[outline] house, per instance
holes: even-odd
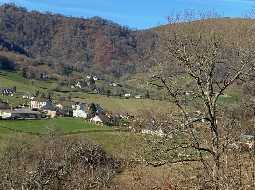
[[[33,111],[28,109],[16,109],[18,110],[13,110],[11,113],[11,118],[14,119],[40,119],[42,118],[42,114],[41,113],[37,111]]]
[[[90,117],[94,117],[96,115],[104,115],[105,113],[104,109],[98,104],[92,103],[91,103],[88,108],[90,115]]]
[[[81,89],[82,87],[80,82],[79,81],[75,84],[75,88],[76,87]]]
[[[46,103],[42,108],[41,106],[41,110],[43,110],[48,118],[55,118],[57,115],[56,107],[54,105],[53,101],[50,99],[49,98],[46,102]]]
[[[1,115],[1,119],[5,119],[20,120],[25,120],[40,119],[42,118],[42,114],[41,113],[37,111],[33,111],[28,109],[16,109],[14,110],[6,110],[2,111]]]
[[[88,117],[87,108],[86,104],[80,103],[76,103],[76,104],[72,106],[73,112],[73,117],[81,118],[85,118],[86,119]]]
[[[11,110],[0,110],[0,119],[7,119],[11,118]]]
[[[9,111],[11,108],[8,103],[0,101],[0,119],[6,119],[10,117],[11,117],[11,115]]]
[[[114,119],[117,119],[115,118],[110,114],[106,113],[98,113],[100,114],[96,114],[88,120],[91,122],[97,124],[105,124],[109,126],[112,126],[116,124],[117,122],[118,121]]]
[[[111,83],[110,86],[116,87],[119,86],[115,83]]]
[[[47,73],[41,73],[40,75],[40,79],[45,80],[49,79],[49,77]]]
[[[123,95],[125,96],[123,97],[127,98],[131,97],[131,94],[129,93],[127,93]]]
[[[90,122],[97,124],[102,124],[103,122],[101,118],[100,119],[99,115],[96,115],[90,119]]]
[[[140,95],[136,95],[135,98],[137,99],[141,99],[143,97]]]
[[[46,101],[42,101],[42,102],[36,100],[32,100],[30,103],[30,107],[31,109],[35,109],[39,110],[43,107],[46,106],[47,102],[46,104]]]
[[[57,111],[57,116],[64,117],[73,117],[73,111],[71,107],[63,107],[63,109],[58,109],[57,107],[56,113]]]

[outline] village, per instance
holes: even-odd
[[[7,102],[0,99],[0,120],[35,120],[52,119],[60,117],[75,118],[79,118],[83,119],[88,122],[98,125],[103,125],[109,127],[113,126],[118,127],[124,127],[130,131],[134,131],[133,132],[151,136],[156,136],[162,138],[166,137],[172,139],[175,132],[169,132],[169,124],[166,120],[158,124],[162,127],[159,128],[155,127],[155,122],[152,117],[149,123],[147,123],[145,128],[136,128],[136,127],[127,125],[127,123],[135,123],[140,122],[135,116],[125,113],[114,114],[103,109],[103,107],[96,103],[69,102],[71,106],[67,106],[57,101],[50,97],[46,98],[39,98],[35,96],[31,96],[23,95],[22,97],[28,104],[18,105],[20,106],[13,107]],[[254,146],[253,135],[247,134],[241,134],[239,142],[235,143],[229,145],[228,148],[232,149],[236,149],[251,150]],[[2,96],[9,96],[13,97],[16,92],[16,88],[6,88],[1,90],[2,92]],[[171,114],[167,117],[173,117]]]
[[[255,31],[255,0],[242,0],[200,1],[196,0],[156,1],[71,1],[67,0],[57,1],[1,0],[0,5],[0,189],[45,190],[93,189],[126,190],[175,190],[179,189],[222,190],[255,189]]]
[[[57,117],[66,117],[81,118],[95,124],[104,124],[110,126],[114,126],[119,125],[120,119],[125,117],[122,115],[114,115],[110,112],[106,112],[99,104],[93,103],[69,102],[69,106],[63,104],[58,102],[51,97],[43,98],[34,96],[26,95],[22,95],[22,99],[26,101],[26,104],[21,104],[17,106],[13,107],[7,102],[0,99],[0,119],[5,120],[32,120],[49,119],[53,119]],[[16,88],[5,88],[1,90],[2,97],[7,96],[13,97],[16,92]]]

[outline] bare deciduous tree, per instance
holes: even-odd
[[[210,182],[215,189],[219,189],[223,187],[221,182],[225,180],[224,175],[225,160],[226,150],[238,139],[237,128],[240,124],[236,118],[228,117],[226,111],[224,104],[222,101],[227,95],[228,90],[235,86],[237,82],[244,82],[248,76],[253,78],[254,72],[254,49],[250,47],[254,46],[254,35],[252,35],[252,28],[244,25],[240,34],[240,29],[235,32],[225,33],[227,30],[221,25],[217,25],[213,19],[194,22],[190,22],[182,24],[178,23],[172,23],[169,30],[162,32],[163,37],[159,51],[162,58],[156,61],[160,63],[157,72],[153,74],[152,84],[165,90],[171,100],[179,109],[182,116],[180,128],[179,128],[184,137],[188,138],[189,146],[195,149],[199,153],[199,158],[211,179]],[[168,70],[170,64],[172,70]],[[245,38],[250,40],[244,42]],[[241,37],[246,35],[246,38]]]

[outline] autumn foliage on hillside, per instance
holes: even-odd
[[[63,66],[67,66],[79,72],[84,72],[88,71],[109,73],[115,76],[119,76],[136,70],[136,66],[139,62],[139,58],[143,57],[144,45],[145,43],[147,48],[153,48],[153,42],[156,35],[152,32],[147,31],[139,32],[134,31],[107,20],[97,17],[88,19],[67,17],[49,13],[40,13],[35,11],[29,12],[24,8],[18,7],[12,4],[5,4],[0,7],[0,40],[1,50],[10,51],[28,56],[35,59],[41,59],[58,72]],[[143,41],[140,42],[138,33],[149,33]]]

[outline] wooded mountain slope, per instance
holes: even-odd
[[[146,49],[153,49],[155,44],[156,34],[149,31],[133,31],[107,20],[97,17],[88,19],[67,17],[60,15],[48,13],[43,14],[35,11],[29,12],[24,8],[18,7],[11,4],[5,4],[0,7],[0,41],[1,49],[7,51],[12,51],[16,53],[23,54],[40,62],[48,64],[52,68],[59,72],[66,67],[79,72],[101,72],[115,76],[120,76],[127,73],[135,72],[138,64],[141,60]]]
[[[162,26],[148,30],[135,31],[112,22],[98,17],[94,17],[89,19],[68,17],[61,15],[49,13],[42,13],[35,11],[28,11],[24,8],[16,6],[12,4],[5,4],[0,7],[0,55],[18,63],[17,69],[24,69],[28,72],[32,72],[27,76],[35,76],[41,72],[62,76],[68,75],[72,72],[83,74],[88,73],[99,74],[112,77],[119,77],[127,74],[144,73],[153,65],[165,57],[164,50],[166,36],[175,31],[171,25]],[[227,37],[228,41],[244,45],[248,38],[245,32],[254,28],[254,21],[247,19],[236,19],[220,18],[218,19],[210,19],[188,23],[180,23],[177,28],[187,32],[202,33],[206,33],[208,28],[213,27]],[[188,25],[192,25],[197,26],[195,31],[189,31]]]

